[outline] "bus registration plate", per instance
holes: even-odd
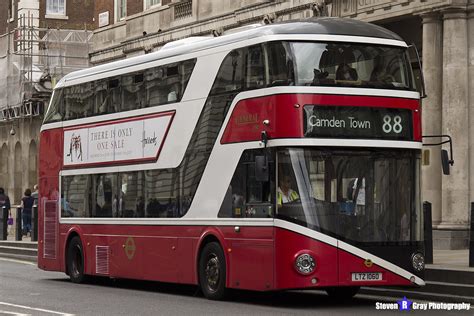
[[[352,281],[357,281],[355,282],[362,281],[381,281],[382,279],[382,273],[378,272],[373,273],[369,273],[363,272],[365,273],[356,272],[358,273],[352,273]]]

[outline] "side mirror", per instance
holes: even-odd
[[[422,138],[435,138],[448,139],[443,141],[435,143],[423,143],[423,146],[439,146],[444,144],[449,143],[449,148],[451,160],[449,157],[448,151],[443,149],[441,151],[441,158],[442,170],[444,175],[449,175],[450,173],[450,166],[454,166],[453,151],[453,146],[451,136],[447,135],[423,135]]]
[[[255,156],[255,175],[256,181],[265,182],[269,181],[269,173],[268,160],[266,156]]]
[[[448,154],[448,151],[443,149],[442,151],[441,149],[441,161],[443,173],[445,175],[450,175],[450,162]]]

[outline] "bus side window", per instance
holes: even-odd
[[[144,192],[144,171],[136,171],[138,172],[119,173],[119,181],[113,201],[113,211],[115,210],[117,217],[123,217],[127,218],[138,217],[144,217],[144,198],[143,200]]]
[[[219,70],[211,91],[211,95],[230,92],[237,92],[242,90],[242,82],[243,50],[239,49],[231,52],[226,56]]]
[[[95,115],[106,114],[107,112],[107,104],[108,100],[107,89],[107,80],[101,80],[97,82],[96,81],[95,90],[95,104],[94,113]]]
[[[188,60],[181,63],[180,66],[180,70],[181,90],[181,99],[184,94],[186,88],[194,68],[196,61],[196,59],[191,59],[193,60]]]
[[[119,112],[123,109],[121,109],[122,105],[121,90],[121,82],[120,77],[116,78],[113,78],[108,80],[108,89],[107,98],[108,96],[107,108],[106,113],[114,113]]]
[[[166,68],[166,78],[165,85],[164,89],[166,93],[166,101],[163,103],[169,103],[178,102],[181,98],[181,85],[180,80],[179,69],[178,65],[172,65],[167,67]]]
[[[263,150],[246,150],[243,154],[235,171],[233,177],[224,197],[223,201],[217,217],[252,218],[262,218],[273,217],[274,213],[275,198],[275,166],[273,157],[274,153],[267,153]],[[263,156],[267,155],[270,178],[269,181],[260,181],[256,179],[256,167],[255,158],[258,156]]]
[[[255,46],[248,47],[246,56],[245,54],[246,64],[245,87],[247,90],[262,88],[266,86],[265,75],[265,67],[263,51],[261,45],[253,45]]]
[[[144,195],[145,217],[152,217],[156,218],[169,217],[179,217],[179,202],[178,195],[179,190],[178,185],[179,181],[177,181],[178,172],[177,169],[162,169],[158,170],[149,170],[145,171],[144,182]]]
[[[117,181],[116,179],[117,175],[115,172],[110,174],[100,174],[92,175],[93,179],[92,183],[93,191],[93,198],[92,202],[93,210],[93,217],[113,217],[112,210],[113,195],[114,191],[113,188]]]
[[[122,106],[121,110],[124,111],[137,109],[145,107],[145,100],[144,73],[133,73],[135,74],[126,75],[122,77]]]
[[[88,190],[90,186],[90,175],[76,175],[72,176],[65,176],[61,178],[61,217],[89,217],[90,215],[89,197]]]
[[[287,42],[269,42],[266,46],[266,55],[268,59],[268,64],[266,68],[268,71],[268,79],[267,86],[283,86],[294,85],[295,81],[294,76],[294,72],[293,61],[291,55],[291,50]]]
[[[63,89],[64,91],[63,87],[62,89],[57,89],[55,90],[47,113],[45,116],[45,123],[57,122],[62,120],[64,115]]]
[[[145,75],[146,104],[149,107],[155,106],[164,103],[164,96],[165,94],[163,90],[163,82],[165,75],[164,71],[165,71],[163,67],[157,67],[146,70]]]

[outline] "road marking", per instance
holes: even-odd
[[[25,264],[30,265],[36,266],[36,263],[31,262],[27,261],[20,260],[7,258],[0,258],[0,261],[7,261],[12,262]]]
[[[23,316],[31,316],[31,314],[25,314],[13,312],[8,311],[0,310],[0,314],[2,315],[4,314],[8,315]]]
[[[65,313],[61,312],[43,309],[20,305],[8,303],[6,302],[0,302],[0,305],[2,305],[19,308],[24,309],[32,310],[37,311],[48,313],[61,315],[66,316],[74,316],[74,314]]]

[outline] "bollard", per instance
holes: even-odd
[[[7,222],[8,220],[8,210],[4,207],[2,207],[2,211],[0,215],[1,216],[0,221],[0,240],[7,240],[8,226]]]
[[[425,263],[428,264],[432,264],[433,262],[433,251],[432,228],[432,205],[430,202],[426,201],[423,204],[424,229],[424,234],[425,256]]]
[[[474,267],[474,202],[471,202],[471,208],[470,227],[470,236],[469,255],[469,267]]]
[[[21,241],[22,239],[23,232],[22,231],[22,209],[21,207],[17,207],[16,214],[16,223],[15,240],[17,241]]]
[[[31,227],[31,241],[37,241],[38,239],[38,206],[34,205],[32,210]]]

